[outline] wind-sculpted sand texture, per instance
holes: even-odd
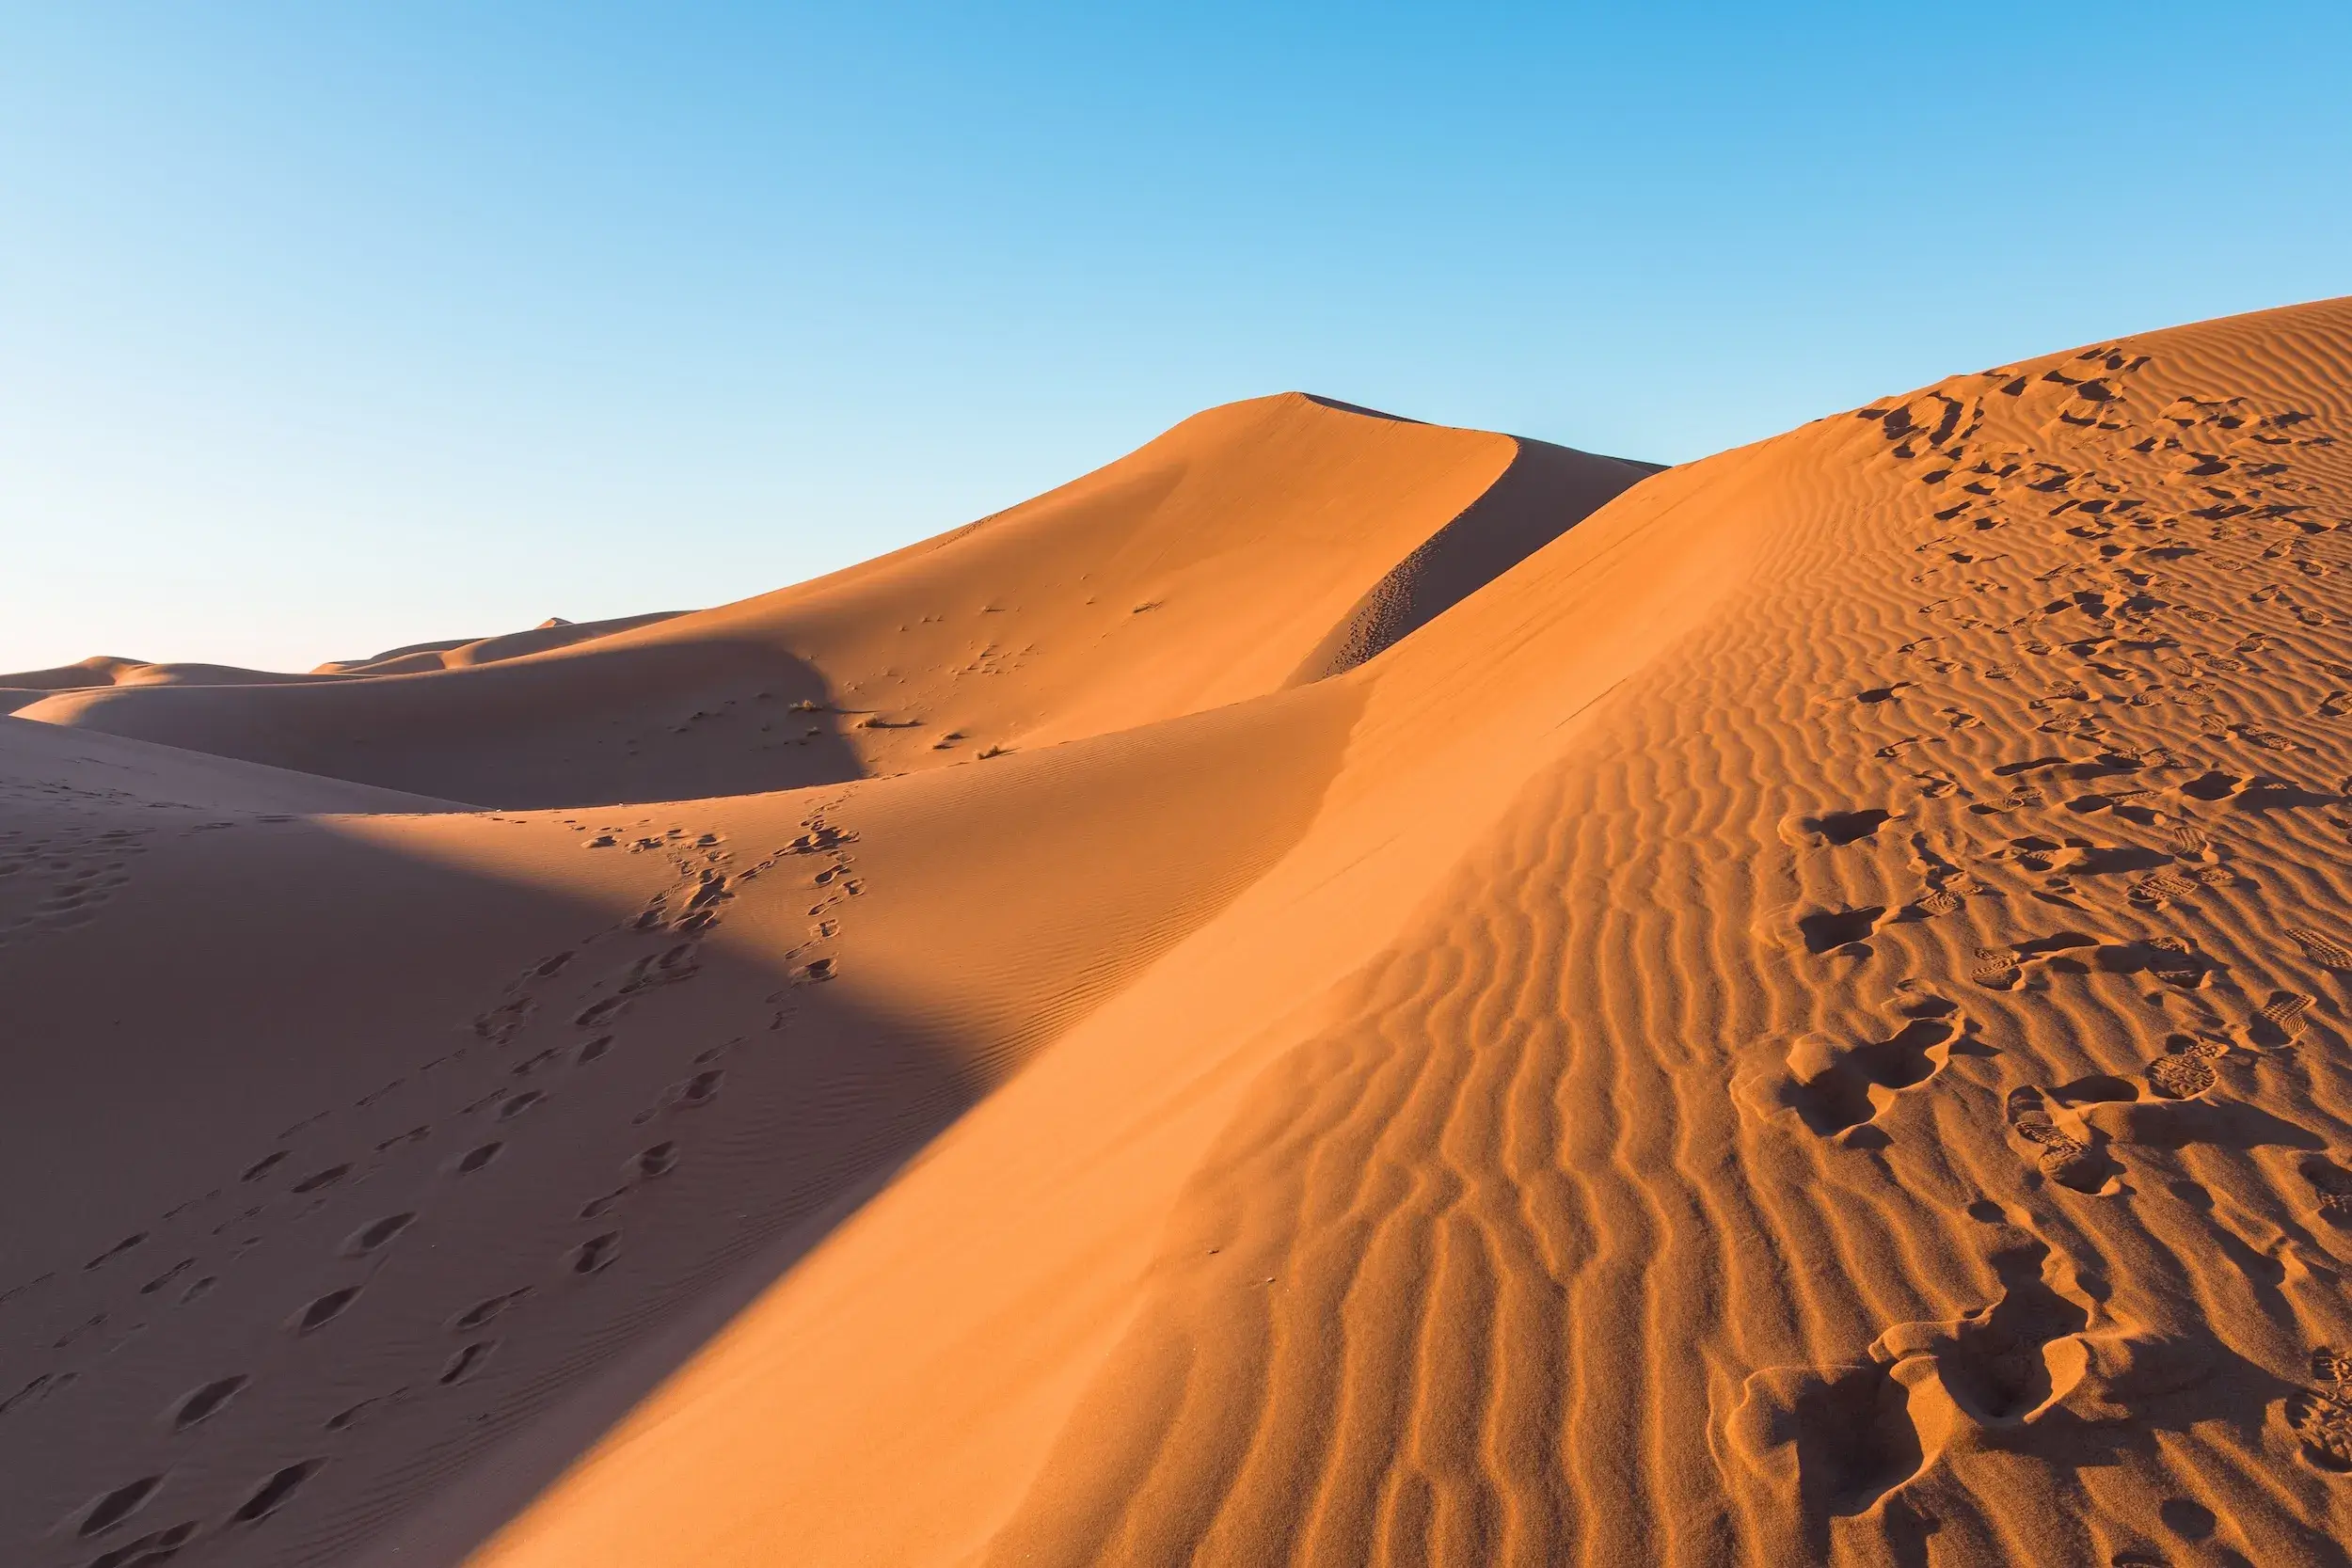
[[[1592,509],[1593,459],[1281,399],[1201,416],[1181,478],[1236,546],[1173,566],[1172,514],[1074,485],[977,562],[1019,577],[1038,647],[988,689],[1003,738],[948,767],[846,739],[821,786],[659,803],[483,812],[109,736],[0,722],[17,846],[0,845],[0,988],[10,1003],[15,1188],[68,1195],[13,1226],[0,1293],[0,1525],[28,1564],[1506,1563],[2341,1563],[2352,1517],[2352,304],[2330,303],[2151,334],[1960,378],[1646,479]],[[861,658],[991,587],[933,546],[710,616],[817,623]],[[1225,582],[1175,645],[1095,645],[1087,594],[1133,548],[1151,559],[1120,584]],[[515,657],[268,689],[458,692],[443,738],[478,721],[465,681],[685,626],[692,614]],[[204,727],[187,686],[45,699],[38,717]],[[420,769],[552,791],[562,771],[434,739]],[[1400,488],[1422,497],[1334,568],[1329,517]],[[706,780],[725,747],[643,748],[643,779]],[[946,642],[899,668],[913,689],[956,691]],[[1557,484],[1558,529],[1508,476]]]
[[[2346,1517],[2345,1116],[2346,734],[2336,707],[2352,634],[2328,588],[2352,528],[2352,312],[2338,306],[2159,335],[1951,382],[1775,441],[1812,494],[1775,520],[1751,585],[1617,692],[1584,741],[1541,773],[1410,932],[1356,975],[1332,1021],[1270,1066],[1170,1213],[1143,1307],[993,1556],[1010,1561],[2334,1561]]]

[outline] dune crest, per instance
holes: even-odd
[[[278,684],[59,689],[0,724],[0,972],[22,1052],[14,1189],[73,1193],[14,1227],[1,1294],[1,1526],[27,1563],[2337,1563],[2352,1516],[2352,1090],[2343,999],[2352,965],[2352,301],[2335,301],[2122,339],[1947,381],[1668,471],[1290,396],[1215,409],[1062,491],[859,568],[739,604],[525,644],[426,644]]]
[[[1462,517],[1443,590],[1458,596],[1653,469],[1549,447],[1533,463],[1511,437],[1412,423],[1287,393],[1205,411],[1119,461],[1035,500],[829,578],[707,610],[396,650],[310,678],[64,692],[21,708],[23,716],[500,807],[586,804],[774,790],[950,765],[992,749],[1034,748],[1201,711],[1275,690],[1398,565]],[[1517,499],[1502,515],[1473,507],[1498,482]]]

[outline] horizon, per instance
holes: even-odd
[[[0,78],[0,512],[13,557],[0,612],[0,669],[38,669],[102,656],[298,671],[408,643],[721,603],[811,578],[1009,507],[1109,462],[1194,412],[1276,388],[1649,462],[1680,463],[1940,378],[2077,343],[2344,293],[2352,220],[2296,193],[2352,147],[2326,78],[2352,21],[2309,7],[2216,35],[2180,8],[1994,21],[1957,40],[1930,20],[1581,18],[1497,7],[1468,22],[1331,8],[1114,19],[1041,9],[781,14],[618,8],[215,16],[9,7]],[[2215,192],[2227,222],[2175,221]],[[2097,153],[2095,186],[2053,156]],[[1970,117],[1952,107],[1994,98],[2026,108]]]

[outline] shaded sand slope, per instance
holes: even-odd
[[[10,1102],[25,1109],[0,1152],[8,1190],[57,1195],[10,1225],[0,1288],[1,1419],[12,1459],[0,1479],[8,1561],[308,1563],[342,1559],[465,1476],[515,1487],[471,1532],[493,1527],[700,1338],[699,1317],[767,1279],[1021,1062],[1241,892],[1311,820],[1358,705],[1338,688],[1188,718],[1130,736],[831,790],[589,813],[474,814],[333,781],[295,779],[250,765],[9,721],[11,827],[0,862],[0,899],[39,893],[41,918],[7,927],[0,991],[10,999]],[[164,771],[68,792],[69,753],[179,761],[186,777],[228,779],[207,796]],[[1118,857],[1119,878],[1073,874]]]
[[[992,748],[1034,747],[1197,712],[1278,689],[1374,596],[1385,607],[1354,640],[1360,657],[1651,471],[1650,467],[1378,416],[1287,394],[1210,409],[1104,468],[1010,511],[814,583],[534,652],[441,668],[465,650],[416,649],[359,669],[424,673],[325,676],[263,685],[121,686],[65,692],[23,707],[24,716],[491,805],[531,806],[745,793],[946,765]],[[1435,566],[1414,555],[1444,537]],[[1492,487],[1500,504],[1472,509]]]
[[[218,809],[257,813],[412,813],[463,810],[454,803],[119,737],[0,718],[0,787],[13,811],[29,816],[85,810],[99,814],[142,811],[160,813]]]
[[[2352,496],[2352,306],[2334,303],[2153,334],[1953,381],[1648,482],[1370,663],[1299,694],[1361,693],[1344,764],[1289,854],[975,1110],[756,1303],[480,1557],[499,1565],[664,1561],[2341,1562],[2352,1459],[2351,1106],[2342,1006],[2352,962],[2352,628],[2340,594]]]
[[[93,923],[156,844],[215,831],[241,818],[283,823],[301,814],[328,812],[455,813],[457,804],[101,735],[83,734],[0,716],[0,948],[43,948],[48,937]],[[33,992],[58,990],[34,962],[8,993],[11,1014],[20,1017],[50,1001],[79,1007],[112,989],[92,975],[88,989],[40,999]],[[27,1069],[53,1055],[39,1050],[30,1036],[8,1034],[11,1091],[22,1092]],[[71,1119],[41,1119],[27,1111],[20,1139],[46,1140]]]

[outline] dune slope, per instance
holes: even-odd
[[[72,1194],[12,1227],[0,1291],[0,1531],[27,1563],[2339,1563],[2352,1516],[2352,301],[2149,333],[1958,378],[1665,473],[1287,398],[1215,410],[1109,469],[963,532],[784,594],[470,666],[264,686],[63,692],[0,728],[0,784],[29,837],[0,845],[0,993],[10,1000],[13,1190]],[[826,748],[805,787],[768,790],[738,677],[797,657]],[[516,672],[554,714],[533,741],[626,804],[549,804],[560,770],[485,742]],[[593,734],[691,695],[707,717],[637,752]],[[1003,616],[1014,657],[981,675],[955,662]]]
[[[11,1223],[0,1325],[11,1354],[0,1516],[36,1561],[86,1562],[140,1542],[245,1563],[316,1563],[359,1546],[457,1478],[494,1468],[533,1487],[620,1412],[744,1269],[761,1282],[1038,1049],[1242,890],[1311,820],[1355,710],[1338,690],[1190,718],[1132,737],[840,789],[583,814],[497,814],[10,720],[0,739],[183,762],[183,776],[230,775],[222,787],[58,791],[54,757],[6,753],[42,781],[7,784],[16,829],[0,847],[0,988],[11,1000],[11,1100],[41,1111],[12,1128],[0,1172],[16,1189],[73,1194]],[[1123,844],[1121,877],[1087,881],[1066,875]]]
[[[1472,587],[1651,471],[1648,466],[1405,420],[1289,393],[1205,411],[1106,467],[1009,511],[815,582],[689,615],[645,617],[591,637],[565,626],[469,644],[401,650],[333,673],[264,682],[97,685],[29,702],[22,716],[494,806],[539,806],[748,793],[946,766],[993,748],[1035,747],[1198,712],[1277,689],[1392,574],[1414,583],[1422,611]],[[1447,540],[1438,573],[1413,563],[1434,536]],[[1500,480],[1508,504],[1472,507]]]
[[[2340,1002],[2352,923],[2341,700],[2352,665],[2334,582],[2352,506],[2352,309],[2337,303],[2146,336],[1950,382],[1650,482],[1353,675],[1368,701],[1315,831],[1232,907],[967,1118],[510,1528],[484,1561],[758,1560],[796,1541],[823,1561],[2336,1561],[2345,1524],[2347,1090]],[[1696,572],[1680,592],[1597,625],[1569,588],[1616,559],[1631,582]],[[655,1539],[652,1499],[691,1485],[731,1505]]]

